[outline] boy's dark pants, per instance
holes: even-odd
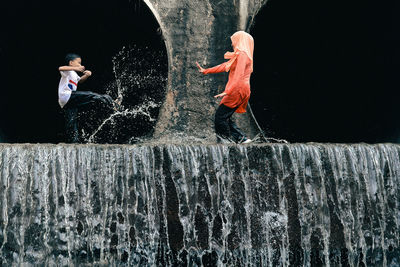
[[[243,138],[246,138],[245,134],[242,131],[235,123],[231,118],[237,108],[230,108],[222,104],[218,107],[218,108],[215,114],[215,130],[218,135],[220,135],[225,138],[230,138],[231,135],[237,143],[239,141]]]
[[[104,95],[99,94],[89,91],[72,91],[70,98],[67,103],[63,108],[65,112],[66,128],[67,142],[72,143],[79,143],[79,135],[78,131],[77,118],[78,110],[91,104],[101,105],[104,108],[112,108],[113,104],[112,98],[108,95],[104,94]]]

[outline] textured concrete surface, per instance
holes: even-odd
[[[249,27],[260,8],[265,4],[267,0],[250,0],[246,1],[230,0],[215,1],[209,0],[196,1],[178,0],[144,0],[154,14],[160,25],[167,49],[169,64],[169,79],[165,101],[161,109],[155,132],[155,138],[172,137],[181,132],[180,139],[187,135],[201,139],[215,139],[213,122],[215,110],[218,105],[213,96],[218,93],[223,91],[227,80],[227,74],[217,74],[205,76],[199,73],[195,65],[196,60],[205,67],[210,67],[224,62],[223,54],[231,48],[230,35],[239,30],[245,30]],[[248,113],[235,116],[237,122],[251,137],[256,133]]]
[[[32,145],[26,144],[16,145],[0,144],[0,266],[246,266],[399,266],[400,258],[400,214],[400,146],[391,144],[377,145],[276,144],[264,145],[176,145],[168,144],[132,146],[124,145]]]

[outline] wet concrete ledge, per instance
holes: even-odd
[[[219,264],[259,266],[294,265],[317,265],[378,266],[395,265],[400,262],[399,233],[400,219],[397,215],[400,209],[400,146],[392,144],[302,144],[192,145],[163,143],[159,144],[125,145],[0,144],[0,264],[77,265],[86,264],[160,266],[192,265],[215,266]]]

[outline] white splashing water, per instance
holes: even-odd
[[[109,116],[103,119],[95,129],[86,130],[82,129],[82,135],[86,143],[107,142],[114,142],[103,138],[105,135],[112,136],[115,141],[119,143],[129,143],[129,141],[146,134],[145,130],[138,132],[131,130],[139,128],[146,129],[148,133],[154,127],[156,118],[164,96],[167,78],[167,73],[164,71],[165,61],[161,52],[157,51],[153,51],[147,47],[140,47],[132,45],[122,48],[112,59],[115,80],[110,83],[106,86],[106,90],[107,94],[116,97],[116,102],[120,103],[118,110],[113,111]],[[130,124],[131,127],[125,131],[133,131],[128,133],[121,129]]]
[[[243,146],[237,145],[28,145],[0,145],[0,265],[9,266],[98,266],[366,266],[399,266],[400,260],[400,197],[400,146],[391,144],[379,145],[362,145],[284,144]]]
[[[91,143],[95,142],[96,135],[102,130],[105,125],[110,124],[114,125],[113,129],[114,128],[118,126],[115,119],[118,117],[125,117],[130,116],[134,118],[135,118],[139,115],[143,115],[143,116],[147,117],[150,122],[154,122],[155,118],[152,117],[150,113],[150,109],[156,108],[160,106],[160,104],[152,101],[147,101],[147,102],[137,106],[135,108],[131,109],[127,109],[123,111],[117,111],[112,114],[106,119],[103,122],[87,139],[88,142]]]

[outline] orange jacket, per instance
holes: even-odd
[[[245,113],[248,101],[250,97],[250,78],[252,71],[252,62],[245,52],[240,51],[235,61],[230,68],[229,79],[224,91],[227,95],[223,97],[220,103],[230,108],[234,108],[238,107],[235,112],[238,113]],[[225,66],[227,62],[225,62],[217,66],[210,68],[204,70],[203,74],[216,73],[220,73],[225,71]]]

